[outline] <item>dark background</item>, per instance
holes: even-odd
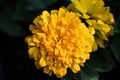
[[[42,72],[42,69],[38,70],[35,67],[33,63],[35,62],[31,59],[29,59],[27,51],[27,45],[24,40],[26,36],[30,34],[29,30],[28,29],[29,23],[32,23],[30,22],[20,22],[20,25],[21,23],[23,27],[22,28],[26,34],[24,36],[20,36],[16,37],[17,36],[12,36],[8,34],[2,30],[0,30],[0,80],[49,80],[47,79],[52,80],[57,80],[57,79],[53,74],[52,76],[54,77],[50,77]],[[100,80],[119,80],[120,78],[120,63],[116,61],[116,67],[115,67],[109,71],[107,72],[100,73]],[[106,3],[106,5],[110,5],[111,7],[111,11],[114,15],[116,21],[119,22],[120,14],[120,9],[119,11],[120,7],[120,1],[118,0],[104,0]],[[62,5],[63,2],[61,2],[62,0],[57,3],[58,5]]]

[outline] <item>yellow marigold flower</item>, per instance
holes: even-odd
[[[114,28],[112,26],[107,24],[100,20],[91,20],[89,19],[85,21],[88,23],[88,27],[92,35],[93,33],[95,40],[93,47],[93,51],[96,51],[98,47],[99,46],[99,47],[104,48],[105,48],[104,42],[105,41],[103,40],[108,41],[108,38],[107,37],[112,34],[111,30]],[[98,45],[98,46],[97,46],[97,45]]]
[[[109,32],[110,34],[113,29],[113,26],[112,26],[114,22],[113,14],[111,13],[110,12],[110,7],[106,7],[103,5],[105,5],[103,0],[71,0],[72,2],[68,7],[68,9],[74,11],[78,14],[80,18],[85,19],[85,23],[86,22],[89,29],[91,33],[95,36],[95,40],[93,48],[93,51],[96,51],[97,49],[97,45],[102,48],[106,47],[104,45],[104,40],[108,41],[108,39],[107,39]]]
[[[85,24],[81,22],[79,18],[74,12],[70,12],[66,9],[62,7],[58,10],[52,10],[50,14],[48,11],[43,11],[42,14],[36,17],[33,22],[34,24],[29,26],[29,28],[33,34],[33,35],[26,37],[25,40],[28,44],[28,50],[29,56],[35,60],[35,64],[37,68],[39,68],[43,67],[44,74],[45,73],[46,73],[50,75],[53,73],[59,78],[60,78],[66,75],[67,71],[67,68],[70,68],[74,73],[78,73],[76,72],[80,71],[80,66],[84,66],[85,61],[90,58],[90,53],[92,50],[92,46],[94,39],[92,35],[90,34],[89,30],[85,25]]]
[[[96,18],[101,20],[109,24],[110,24],[114,23],[114,19],[112,13],[110,13],[110,7],[104,7],[105,4],[104,4],[103,0],[71,0],[72,2],[68,7],[68,8],[78,12],[81,17],[85,19],[91,18],[95,18],[96,20]]]

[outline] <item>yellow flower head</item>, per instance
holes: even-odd
[[[112,24],[113,26],[114,20],[112,13],[110,13],[110,7],[106,7],[103,5],[105,5],[103,0],[71,0],[72,2],[68,7],[68,9],[74,11],[78,14],[80,18],[85,19],[86,24],[87,22],[87,27],[89,28],[91,33],[95,36],[95,40],[94,44],[95,42],[93,49],[94,51],[97,50],[97,45],[102,48],[106,47],[104,45],[104,40],[109,40],[107,39],[109,32],[110,34],[113,29]]]
[[[114,19],[112,14],[110,12],[110,8],[108,7],[104,7],[104,3],[103,0],[70,0],[73,2],[67,7],[70,9],[75,10],[73,11],[78,11],[79,15],[83,18],[86,19],[91,18],[100,19],[105,22],[109,24],[110,24],[114,23]]]
[[[78,73],[76,72],[80,71],[80,66],[84,66],[85,61],[90,58],[90,53],[92,50],[92,44],[94,40],[92,35],[90,34],[89,30],[80,20],[76,15],[74,12],[70,12],[68,11],[64,8],[60,8],[59,10],[52,10],[50,14],[48,11],[43,11],[42,14],[35,18],[33,22],[35,23],[29,27],[29,28],[33,34],[33,35],[26,37],[25,40],[28,44],[29,48],[28,50],[29,56],[35,60],[35,64],[37,68],[39,68],[43,67],[44,74],[45,73],[46,73],[50,75],[53,73],[59,78],[60,78],[66,75],[67,71],[67,68],[70,68],[74,73]]]

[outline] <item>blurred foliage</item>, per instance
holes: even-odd
[[[24,27],[26,27],[28,30],[29,24],[27,23],[32,23],[32,20],[44,10],[49,10],[59,8],[60,6],[64,6],[71,1],[67,0],[11,0],[0,0],[0,28],[2,31],[10,36],[18,37],[22,36],[26,36],[26,34],[30,34],[24,30]],[[82,67],[80,72],[76,74],[73,74],[68,68],[68,74],[60,80],[74,80],[72,79],[79,80],[98,80],[99,78],[99,72],[105,72],[110,70],[116,66],[117,65],[115,64],[120,62],[120,46],[119,48],[120,42],[120,12],[119,5],[120,1],[118,0],[105,0],[106,5],[109,5],[111,8],[111,12],[113,13],[115,20],[114,31],[113,29],[114,34],[113,36],[109,38],[109,42],[106,42],[106,48],[104,49],[100,49],[97,51],[93,53],[91,53],[91,59],[86,62],[85,67]],[[28,24],[28,26],[23,26],[23,25]]]
[[[25,35],[25,31],[24,33],[22,26],[19,24],[22,22],[26,23],[28,22],[32,22],[33,18],[37,16],[41,11],[42,10],[56,2],[58,0],[53,0],[49,1],[45,0],[44,1],[40,0],[15,0],[12,2],[8,0],[1,0],[0,3],[1,4],[0,7],[1,5],[0,10],[0,29],[7,33],[8,35],[13,36],[23,36]]]

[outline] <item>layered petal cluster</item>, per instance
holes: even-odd
[[[98,49],[97,48],[98,46],[102,48],[106,47],[104,45],[104,40],[108,41],[107,37],[112,33],[114,21],[113,15],[110,11],[110,7],[105,7],[104,1],[102,0],[71,0],[72,2],[72,3],[68,5],[68,9],[74,11],[78,14],[80,18],[85,20],[85,23],[87,23],[87,27],[89,27],[95,38],[95,42],[93,43],[95,43],[93,49],[94,51]]]
[[[25,40],[27,43],[29,47],[28,52],[30,57],[34,59],[36,67],[39,68],[43,67],[44,74],[45,73],[46,73],[50,75],[53,73],[59,78],[60,78],[66,75],[67,71],[67,68],[71,69],[74,73],[76,73],[81,70],[80,69],[81,66],[84,66],[85,61],[90,58],[90,52],[92,52],[92,45],[94,41],[94,39],[89,30],[85,25],[85,24],[81,22],[78,16],[74,12],[70,12],[66,9],[62,7],[58,10],[53,10],[49,13],[48,11],[43,11],[42,14],[36,17],[33,22],[35,24],[30,25],[30,27],[29,28],[33,35],[26,37]]]

